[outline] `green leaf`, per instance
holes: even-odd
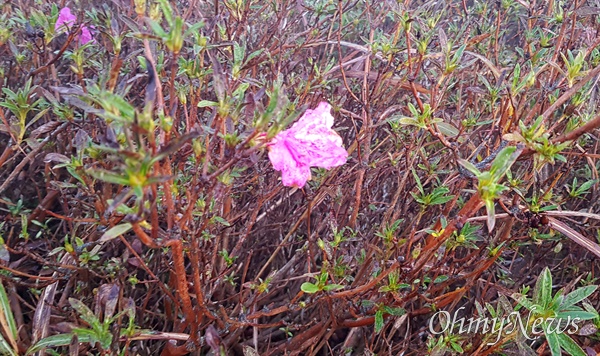
[[[69,298],[68,300],[73,309],[77,312],[82,319],[95,329],[100,327],[100,323],[98,317],[94,314],[92,310],[79,300],[74,298]]]
[[[241,64],[245,55],[245,51],[246,49],[244,45],[241,45],[234,41],[233,46],[233,55],[234,63],[239,64]]]
[[[436,277],[433,283],[436,284],[441,283],[449,279],[449,277],[445,275],[441,275],[437,277]]]
[[[535,286],[533,294],[533,302],[538,305],[544,309],[549,305],[552,298],[552,276],[550,271],[547,266],[542,272]]]
[[[566,309],[574,305],[583,300],[595,292],[598,286],[586,286],[578,289],[568,294],[561,304],[561,309]]]
[[[579,345],[575,343],[573,339],[568,335],[564,333],[561,333],[557,334],[558,341],[562,349],[566,351],[569,355],[574,356],[586,356],[586,354]]]
[[[9,339],[9,343],[12,345],[13,349],[16,349],[18,336],[16,323],[14,317],[6,291],[4,287],[3,283],[0,282],[0,308],[3,316],[2,325],[3,330]]]
[[[407,105],[409,110],[413,116],[414,118],[419,117],[419,112],[413,104],[409,102]]]
[[[494,229],[495,223],[495,204],[493,200],[494,199],[486,199],[484,202],[486,207],[487,217],[487,223],[488,231],[491,231],[490,232]]]
[[[439,187],[435,188],[432,194],[431,206],[432,205],[438,205],[443,204],[455,198],[454,197],[453,195],[444,195],[450,191],[447,187],[443,186],[444,187]]]
[[[93,177],[100,180],[111,183],[122,185],[129,185],[130,181],[126,176],[101,169],[88,169],[86,172]]]
[[[219,216],[214,216],[212,219],[212,220],[221,224],[227,227],[231,226],[231,225],[228,221],[223,218]]]
[[[427,126],[421,123],[416,119],[407,117],[403,117],[399,119],[398,118],[398,122],[403,125],[410,125],[425,129],[426,127]]]
[[[102,243],[108,241],[109,241],[129,231],[132,227],[131,223],[124,223],[115,226],[106,231],[100,238],[97,242]]]
[[[16,356],[18,355],[11,347],[1,334],[0,335],[0,354],[3,355]]]
[[[463,54],[463,53],[466,48],[467,45],[466,44],[462,44],[455,53],[452,59],[452,63],[456,65],[456,63],[457,65],[462,58]]]
[[[464,350],[461,346],[461,345],[456,342],[451,342],[451,348],[455,351],[462,354],[463,352],[464,354]]]
[[[318,286],[314,284],[309,282],[306,282],[301,285],[301,289],[304,293],[311,294],[317,293],[319,290]]]
[[[506,147],[500,151],[492,163],[490,169],[490,174],[492,175],[494,182],[498,182],[501,179],[514,163],[517,159],[521,151],[520,149],[517,154],[513,154],[517,152],[517,148],[513,146],[508,146],[510,147]]]
[[[516,301],[527,309],[532,311],[535,306],[526,296],[520,293],[514,293],[510,296]]]
[[[217,102],[206,100],[202,100],[198,102],[197,107],[201,108],[206,107],[217,107],[219,104]]]
[[[340,290],[344,288],[344,286],[343,285],[335,284],[327,284],[329,285],[325,285],[323,288],[324,291],[329,291]]]
[[[441,122],[436,124],[442,134],[449,137],[454,137],[458,135],[459,132],[460,131],[450,124],[443,122]]]
[[[253,52],[249,55],[247,57],[245,61],[245,63],[247,63],[259,55],[264,52],[264,48],[262,48],[258,50]]]
[[[401,316],[405,314],[406,314],[406,310],[402,308],[398,307],[394,307],[384,306],[384,311],[389,314],[395,316]]]
[[[558,318],[567,320],[569,317],[572,321],[576,318],[580,320],[580,321],[597,319],[596,318],[598,317],[598,312],[594,313],[586,311],[580,310],[572,310],[568,311],[561,311],[555,316]]]
[[[598,180],[591,180],[584,182],[577,190],[582,193],[586,193]]]
[[[384,325],[383,311],[382,310],[378,310],[375,314],[375,322],[374,320],[375,333],[377,333],[377,334],[383,329]]]
[[[475,165],[468,161],[463,159],[459,159],[459,164],[461,165],[470,172],[476,176],[482,175],[481,174],[481,172]]]
[[[48,108],[44,109],[34,116],[34,118],[30,120],[27,124],[25,128],[27,129],[33,125],[36,122],[51,109],[50,108],[49,106]]]
[[[327,271],[322,271],[320,276],[316,279],[320,282],[321,285],[325,285],[327,283],[328,277],[329,275]]]
[[[171,5],[165,0],[161,0],[157,1],[160,3],[161,10],[169,26],[173,26],[173,11]]]
[[[30,355],[43,349],[48,348],[60,346],[67,346],[70,344],[73,337],[73,333],[66,334],[53,335],[43,339],[39,341],[34,345],[27,350],[26,355]],[[82,336],[78,336],[78,341],[81,343],[86,343],[91,341],[91,337]]]
[[[414,169],[412,169],[412,173],[414,177],[415,181],[416,184],[419,191],[423,196],[424,194],[424,190],[421,182],[419,177]]]
[[[151,28],[156,36],[160,37],[161,39],[167,37],[167,33],[165,31],[160,25],[160,24],[153,20],[149,18],[147,18],[147,22],[148,24]]]
[[[199,29],[205,26],[205,22],[204,24],[203,20],[192,25],[187,28],[184,34],[184,37],[188,37],[189,35],[193,33],[198,32]]]
[[[561,356],[560,346],[560,342],[558,336],[561,334],[553,333],[548,333],[550,334],[545,334],[547,342],[551,352],[552,356]],[[545,322],[544,329],[544,330],[548,330],[548,326]]]

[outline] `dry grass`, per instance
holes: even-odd
[[[429,331],[429,319],[436,310],[462,310],[466,316],[478,316],[475,302],[497,306],[499,299],[533,285],[544,266],[552,269],[555,290],[596,283],[598,223],[598,76],[600,60],[596,3],[583,1],[568,2],[468,1],[227,1],[147,4],[136,0],[137,9],[124,2],[70,4],[79,21],[95,28],[95,43],[80,47],[76,33],[53,35],[58,8],[52,3],[22,1],[3,5],[0,20],[0,81],[4,91],[0,104],[0,253],[3,282],[18,331],[2,328],[4,339],[16,341],[19,354],[49,335],[64,335],[53,349],[60,354],[232,354],[380,355],[457,353],[456,344],[468,354],[518,353],[522,343],[515,333],[490,346],[482,334],[440,338]],[[269,162],[259,132],[276,133],[303,111],[325,100],[334,106],[335,127],[350,155],[347,165],[330,170],[313,169],[313,179],[301,190],[283,187]],[[487,183],[458,164],[467,159],[485,173],[503,164],[509,175]],[[579,345],[599,351],[595,335],[573,337]],[[543,337],[528,345],[540,354],[550,351]],[[320,288],[314,295],[300,290],[305,281]],[[504,146],[517,148],[511,159],[500,152]],[[494,213],[484,203],[496,201]],[[597,293],[588,299],[597,308]]]

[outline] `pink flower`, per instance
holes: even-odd
[[[55,31],[61,31],[65,29],[69,31],[73,30],[72,27],[77,20],[76,16],[72,14],[70,8],[65,7],[60,10],[59,15],[55,24]],[[85,44],[93,40],[93,37],[89,28],[85,26],[81,26],[81,31],[78,38],[81,45]]]
[[[326,102],[321,102],[315,110],[308,109],[304,114],[292,127],[277,134],[269,144],[269,158],[273,165],[274,169],[282,172],[282,183],[286,186],[303,187],[306,182],[311,179],[310,167],[314,166],[328,169],[345,164],[348,154],[342,146],[342,138],[331,128],[335,118],[330,114],[331,106]]]
[[[72,14],[70,8],[66,7],[65,7],[60,10],[59,15],[55,24],[55,31],[56,31],[60,30],[64,25],[67,29],[69,29],[73,26],[76,21],[76,16]]]
[[[82,26],[81,31],[79,38],[80,44],[85,44],[91,41],[93,41],[93,37],[91,33],[89,28],[86,26]]]

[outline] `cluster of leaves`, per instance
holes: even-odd
[[[307,0],[302,2],[240,0],[175,2],[135,0],[132,8],[113,3],[71,6],[81,24],[93,30],[94,40],[81,46],[73,33],[55,33],[58,5],[37,1],[3,4],[0,19],[0,182],[1,352],[11,354],[39,352],[173,354],[197,352],[260,354],[351,354],[494,353],[547,348],[556,356],[563,350],[578,355],[584,347],[595,347],[589,335],[544,334],[526,346],[516,333],[491,344],[482,335],[422,335],[436,309],[482,313],[481,302],[496,315],[526,309],[560,318],[574,314],[597,323],[595,287],[574,288],[573,284],[595,281],[572,276],[597,274],[592,253],[600,257],[598,214],[598,98],[597,82],[600,60],[596,33],[598,8],[578,2],[549,2],[535,6],[523,1],[388,2]],[[311,181],[301,189],[284,188],[266,158],[267,142],[320,100],[332,103],[336,129],[349,153],[348,164],[331,170],[313,169]],[[533,301],[515,292],[536,284]],[[544,266],[565,266],[553,278]],[[513,292],[514,302],[501,296]]]

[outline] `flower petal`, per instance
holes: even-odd
[[[305,184],[311,177],[310,167],[301,163],[296,157],[296,153],[293,146],[288,143],[286,135],[282,135],[273,141],[269,148],[269,158],[273,165],[274,169],[282,172],[282,184],[285,186],[290,186],[303,187]]]
[[[93,40],[93,37],[89,28],[85,26],[82,26],[81,31],[79,38],[80,44],[84,45],[85,44]]]
[[[325,102],[321,102],[316,109],[306,111],[302,117],[289,129],[281,132],[276,136],[269,146],[269,157],[275,169],[282,171],[282,183],[287,186],[293,185],[302,187],[310,177],[310,167],[314,166],[328,169],[345,164],[348,154],[342,146],[342,139],[335,131],[331,129],[334,119],[330,112],[331,106]]]
[[[298,159],[305,164],[311,166],[315,166],[328,169],[345,164],[347,157],[347,152],[342,146],[342,139],[335,131],[331,129],[334,119],[330,113],[331,107],[327,102],[321,102],[317,108],[313,110],[307,110],[303,116],[288,130],[291,137],[288,139],[298,152]]]
[[[59,15],[55,24],[55,31],[57,31],[62,28],[61,27],[65,26],[69,29],[76,21],[76,16],[72,14],[70,8],[66,7],[65,7],[60,10]]]

